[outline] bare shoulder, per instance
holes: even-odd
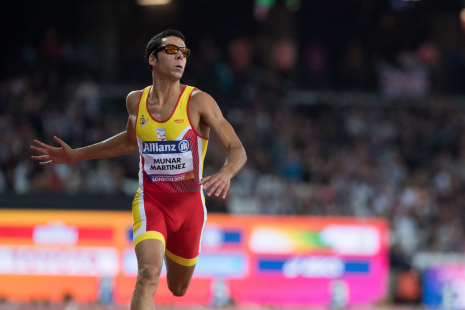
[[[129,93],[126,99],[126,103],[127,109],[130,115],[137,114],[138,106],[142,90],[137,90]]]
[[[200,112],[200,111],[204,111],[206,109],[218,108],[218,106],[215,100],[209,94],[198,89],[195,89],[192,93],[190,102],[191,104],[191,108]]]

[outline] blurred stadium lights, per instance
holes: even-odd
[[[276,0],[254,0],[255,4],[260,5],[268,6],[271,7],[275,5],[276,4]]]
[[[164,5],[168,4],[172,2],[172,0],[137,0],[137,4],[140,5],[144,6],[157,5]]]
[[[269,10],[276,4],[276,0],[254,0],[254,16],[257,21],[263,21],[267,18]]]

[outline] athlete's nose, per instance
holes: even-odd
[[[179,49],[176,54],[176,59],[180,59],[178,58],[183,59],[184,57],[184,56],[180,49]]]

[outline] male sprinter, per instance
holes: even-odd
[[[31,157],[40,161],[41,165],[72,163],[82,160],[112,157],[128,153],[139,149],[140,157],[139,187],[132,206],[134,222],[134,242],[138,265],[138,274],[130,310],[154,309],[154,300],[164,256],[167,269],[167,280],[169,288],[175,296],[184,296],[190,282],[200,249],[200,242],[206,219],[206,212],[202,188],[211,188],[207,193],[225,198],[230,184],[230,179],[242,168],[246,161],[246,153],[231,125],[224,118],[216,102],[207,94],[197,89],[180,83],[190,51],[185,45],[185,38],[179,31],[168,30],[154,36],[149,42],[146,51],[146,56],[152,69],[153,85],[139,91],[133,91],[127,96],[126,103],[129,116],[126,131],[99,143],[76,149],[72,149],[58,137],[54,137],[60,148],[50,146],[36,140],[37,147],[30,147],[42,155]],[[228,153],[224,166],[215,174],[202,178],[203,162],[206,152],[210,128],[214,131],[219,141]]]

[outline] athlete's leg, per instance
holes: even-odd
[[[159,281],[160,273],[162,268],[162,264],[164,252],[164,245],[162,241],[155,239],[147,239],[138,243],[135,248],[138,264],[138,274],[135,289],[132,297],[130,309],[133,310],[152,310],[155,308],[154,301],[154,296],[156,292]]]
[[[134,222],[133,227],[133,235],[136,255],[138,263],[138,271],[136,284],[131,302],[130,310],[154,310],[154,296],[156,292],[162,267],[164,253],[167,235],[165,214],[160,210],[158,201],[147,195],[142,194],[142,190],[139,189],[133,201],[132,210]]]
[[[200,192],[183,193],[183,204],[177,214],[178,218],[182,218],[182,224],[179,230],[175,232],[171,232],[167,241],[165,253],[165,261],[167,268],[167,280],[170,291],[176,296],[183,296],[186,292],[192,277],[200,250],[200,245],[201,237],[206,218],[206,210],[203,202],[203,198]]]
[[[167,255],[165,255],[165,262],[167,270],[167,279],[168,287],[174,296],[181,296],[185,295],[193,274],[195,268],[195,264],[191,266],[186,266],[179,264],[174,261]]]

